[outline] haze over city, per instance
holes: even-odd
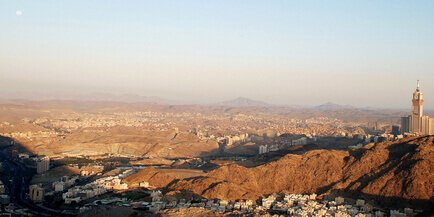
[[[30,216],[35,217],[176,217],[180,216],[199,217],[292,217],[433,217],[434,212],[434,1],[372,1],[208,0],[131,0],[127,1],[99,0],[46,0],[42,1],[0,0],[0,217]]]
[[[281,105],[316,105],[328,102],[365,107],[408,108],[408,102],[402,99],[412,91],[417,79],[421,80],[425,93],[434,96],[434,29],[431,25],[434,21],[434,3],[430,1],[378,1],[345,2],[341,1],[268,1],[130,1],[127,5],[119,1],[104,2],[100,1],[2,1],[0,8],[0,25],[2,29],[0,51],[0,84],[2,88],[1,98],[64,98],[68,96],[93,93],[134,94],[145,96],[154,96],[187,103],[213,103],[241,96]],[[427,97],[425,107],[429,109],[434,108],[434,98]]]

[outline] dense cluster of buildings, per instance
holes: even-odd
[[[222,137],[217,137],[216,140],[220,143],[224,144],[226,146],[231,146],[237,143],[241,143],[250,141],[249,134],[247,133],[240,133],[242,134],[234,135],[230,135]]]
[[[284,148],[287,148],[291,146],[300,145],[305,145],[308,143],[308,139],[315,139],[309,135],[310,136],[300,135],[295,135],[288,138],[287,137],[289,136],[281,136],[280,143],[270,144],[265,144],[259,145],[259,154],[265,154],[265,153],[278,151]]]
[[[0,123],[0,125],[9,126],[10,130],[4,132],[0,132],[2,135],[34,143],[44,143],[55,140],[57,138],[67,136],[69,133],[79,129],[84,129],[83,132],[93,132],[99,131],[103,132],[105,128],[118,127],[116,126],[137,127],[152,131],[170,131],[179,127],[179,132],[188,130],[193,124],[201,126],[201,131],[194,132],[200,138],[206,139],[230,136],[226,138],[228,144],[247,139],[248,135],[244,133],[261,135],[261,133],[264,129],[295,134],[305,134],[330,135],[339,134],[345,124],[354,125],[359,125],[362,123],[345,123],[341,120],[335,118],[321,117],[314,117],[304,120],[275,114],[271,115],[255,114],[257,115],[224,113],[218,114],[213,114],[194,112],[157,112],[145,111],[143,112],[110,112],[96,113],[61,113],[55,116],[37,118],[35,119],[23,118],[22,121],[28,124],[44,127],[45,131],[26,131],[20,128],[19,131],[13,132],[13,124],[6,122]]]
[[[52,187],[55,192],[62,192],[66,189],[71,187],[71,186],[75,185],[79,178],[78,176],[71,176],[73,177],[68,176],[64,176],[59,179],[61,180],[52,183]]]
[[[6,194],[6,190],[4,185],[2,181],[0,179],[0,205],[4,205],[9,204],[10,200],[10,196]]]
[[[44,202],[45,198],[45,196],[50,195],[51,195],[56,192],[62,192],[68,188],[75,185],[76,184],[78,180],[78,176],[71,176],[73,177],[67,176],[62,176],[59,181],[57,181],[53,182],[51,186],[54,191],[50,191],[50,189],[45,188],[42,183],[34,184],[30,186],[29,187],[29,198],[35,203],[40,203]]]
[[[190,200],[183,198],[178,199],[171,197],[165,197],[159,190],[150,192],[151,201],[129,201],[124,199],[114,198],[102,201],[102,204],[110,204],[116,206],[124,206],[142,210],[148,210],[152,212],[158,212],[169,209],[179,209],[198,208],[207,209],[214,212],[240,216],[261,215],[273,214],[289,216],[324,216],[347,217],[383,217],[387,216],[396,217],[410,217],[415,216],[417,212],[409,208],[405,208],[401,210],[390,210],[388,211],[376,208],[362,199],[348,200],[340,196],[330,200],[325,200],[321,199],[315,194],[272,194],[257,201],[249,200],[239,200],[233,201],[221,199],[200,199]],[[88,211],[95,203],[85,205],[79,210],[82,212]]]
[[[412,111],[411,115],[401,118],[401,129],[402,133],[411,133],[419,135],[434,135],[434,118],[429,117],[424,115],[424,98],[423,94],[420,89],[420,84],[418,80],[417,87],[412,97]]]
[[[96,180],[92,182],[82,186],[76,186],[71,188],[66,192],[62,194],[62,197],[65,202],[65,204],[78,203],[84,200],[98,196],[103,194],[109,191],[116,190],[128,190],[128,184],[121,182],[124,178],[132,174],[135,171],[131,170],[126,170],[117,175],[113,176],[107,176]]]

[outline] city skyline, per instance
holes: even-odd
[[[345,3],[341,1],[322,2],[310,1],[299,3],[295,2],[275,1],[265,4],[258,1],[212,2],[205,4],[197,1],[177,2],[167,2],[133,1],[127,5],[116,2],[105,4],[101,2],[51,2],[3,1],[0,10],[0,26],[6,30],[0,37],[2,44],[0,51],[0,84],[3,88],[1,97],[38,96],[66,96],[92,93],[135,94],[143,96],[155,96],[171,100],[192,103],[213,103],[232,99],[240,96],[279,105],[318,105],[328,102],[359,107],[408,108],[408,102],[404,100],[413,89],[415,80],[420,79],[427,97],[425,107],[429,110],[434,109],[434,101],[429,98],[434,95],[434,66],[434,30],[431,26],[434,19],[434,3],[427,1],[414,2],[396,1]]]
[[[412,97],[412,104],[411,115],[405,117],[401,117],[401,131],[404,133],[415,133],[423,135],[434,135],[434,118],[428,117],[424,111],[424,97],[423,92],[421,89],[419,79],[417,85]]]

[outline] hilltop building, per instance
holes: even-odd
[[[401,129],[402,133],[412,133],[422,135],[434,135],[434,118],[430,118],[429,116],[424,116],[423,113],[424,98],[423,94],[420,89],[420,83],[421,82],[417,81],[417,87],[412,97],[412,112],[409,116],[401,118]]]

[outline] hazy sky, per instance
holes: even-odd
[[[46,93],[50,94],[95,92],[130,93],[193,102],[213,102],[242,96],[277,104],[315,105],[330,101],[337,103],[359,106],[392,107],[406,108],[410,106],[410,97],[415,88],[416,80],[420,79],[428,108],[434,109],[434,1],[370,1],[316,1],[228,0],[202,1],[160,0],[148,1],[140,0],[116,1],[72,0],[68,1],[48,0],[38,1],[0,0],[0,86],[2,94]]]

